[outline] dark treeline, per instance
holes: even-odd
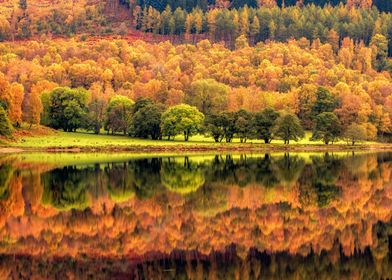
[[[236,276],[241,275],[250,279],[292,279],[300,275],[305,279],[326,278],[340,278],[342,274],[348,277],[364,277],[372,275],[376,278],[387,278],[392,276],[391,248],[390,244],[392,228],[392,223],[380,223],[373,226],[373,230],[376,234],[377,245],[362,252],[356,252],[353,256],[344,257],[340,242],[336,241],[332,249],[319,255],[311,252],[305,255],[291,254],[285,252],[272,254],[254,249],[244,250],[234,245],[228,247],[223,251],[214,251],[207,255],[201,253],[197,251],[188,251],[176,250],[169,254],[148,254],[131,262],[122,258],[102,258],[98,259],[86,257],[81,261],[70,258],[40,258],[24,256],[0,256],[1,267],[9,267],[10,275],[37,275],[43,278],[50,274],[59,279],[64,275],[74,275],[80,278],[87,274],[92,275],[100,274],[104,279],[116,278],[120,276],[129,277],[133,279],[149,279],[159,276],[159,279],[192,279],[198,277],[206,280],[211,274],[220,279],[235,279]],[[124,266],[124,262],[129,264]]]
[[[139,8],[135,13],[136,17],[136,28],[146,32],[168,35],[188,35],[190,40],[199,34],[207,34],[212,41],[224,41],[233,47],[235,39],[242,35],[248,37],[251,43],[255,44],[260,41],[273,40],[283,42],[293,39],[305,38],[311,41],[319,40],[323,43],[330,43],[336,51],[342,44],[344,38],[348,37],[357,42],[363,42],[369,46],[374,35],[380,34],[389,40],[389,55],[392,55],[392,16],[388,13],[381,13],[376,9],[366,9],[362,8],[348,9],[344,5],[319,7],[310,4],[304,7],[292,6],[284,9],[264,7],[256,8],[222,9],[214,9],[204,12],[198,8],[188,11],[181,8],[172,9],[168,6],[163,12],[150,7]]]
[[[172,0],[137,0],[133,5],[146,6],[151,6],[158,10],[163,11],[169,5],[172,9],[181,8],[190,11],[194,8],[199,8],[205,11],[209,8],[216,6],[224,6],[232,8],[240,8],[246,6],[255,8],[261,5],[276,5],[280,7],[284,6],[307,5],[312,4],[323,7],[326,5],[336,6],[340,4],[344,4],[362,6],[366,6],[367,7],[372,4],[380,11],[388,12],[392,12],[392,4],[390,1],[380,0],[367,1],[339,0],[275,0],[271,1],[255,0],[182,0],[178,1]],[[120,2],[129,5],[130,1],[128,0],[120,0]]]
[[[207,256],[194,251],[184,251],[176,250],[169,255],[163,254],[151,254],[157,259],[151,260],[148,255],[143,258],[139,258],[137,262],[123,268],[127,261],[121,258],[117,259],[102,258],[98,261],[93,258],[86,258],[82,261],[78,261],[68,258],[38,258],[22,256],[17,257],[0,256],[1,264],[11,268],[13,275],[55,275],[60,278],[66,273],[83,276],[88,272],[92,275],[99,273],[104,277],[113,278],[124,275],[142,279],[147,279],[157,275],[162,279],[188,279],[196,275],[206,277],[211,274],[216,275],[222,279],[231,279],[240,273],[247,276],[251,279],[258,277],[269,279],[282,278],[293,278],[299,274],[306,278],[325,277],[339,278],[342,274],[350,276],[359,276],[374,275],[381,278],[387,278],[391,276],[391,252],[390,245],[392,225],[379,223],[373,227],[373,232],[377,233],[377,246],[362,252],[356,252],[353,256],[343,257],[342,249],[339,242],[335,242],[334,246],[331,250],[320,255],[309,253],[304,256],[285,253],[272,254],[252,249],[239,256],[241,248],[232,245],[222,252],[214,252]],[[375,258],[376,254],[382,257]]]

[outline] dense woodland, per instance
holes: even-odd
[[[209,8],[214,7],[223,8],[240,8],[245,6],[252,7],[258,7],[263,6],[272,7],[276,6],[281,7],[296,6],[303,6],[312,4],[322,7],[326,5],[336,6],[340,4],[348,5],[348,7],[359,7],[368,8],[373,5],[381,11],[388,12],[392,12],[392,4],[390,1],[380,0],[182,0],[178,1],[172,0],[121,0],[119,1],[130,6],[151,6],[162,11],[168,6],[174,9],[179,8],[190,11],[194,8],[199,8],[205,11]]]
[[[212,41],[225,41],[229,47],[234,47],[235,39],[242,35],[246,35],[252,45],[260,41],[271,40],[285,42],[291,39],[297,39],[306,38],[312,42],[318,40],[324,43],[330,43],[336,52],[343,43],[344,38],[349,37],[358,43],[362,42],[366,45],[370,45],[372,37],[376,34],[381,34],[387,39],[388,53],[392,54],[392,29],[392,15],[379,12],[375,9],[349,9],[342,5],[335,7],[327,6],[323,8],[312,5],[303,7],[291,7],[283,9],[263,7],[259,8],[223,9],[212,9],[207,12],[197,9],[187,12],[178,7],[175,11],[167,7],[162,13],[150,7],[134,10],[136,28],[146,32],[168,35],[183,35],[188,42],[193,42],[204,34]]]
[[[30,17],[29,1],[20,0],[18,4],[16,20],[1,19],[0,35],[3,39],[28,38],[36,34],[42,35],[38,40],[7,42],[0,44],[0,130],[2,135],[9,135],[24,122],[33,125],[41,124],[66,131],[82,129],[94,132],[120,133],[136,137],[156,139],[173,138],[180,134],[187,140],[194,134],[201,133],[213,137],[215,141],[231,142],[235,136],[245,142],[249,139],[260,139],[269,144],[273,138],[283,139],[285,143],[302,138],[305,130],[313,130],[312,140],[321,140],[326,144],[333,143],[340,138],[354,144],[359,140],[381,139],[391,134],[392,95],[391,61],[388,56],[391,52],[392,16],[362,3],[320,7],[314,5],[296,6],[282,8],[265,5],[255,8],[212,8],[205,12],[198,8],[188,12],[180,8],[173,10],[168,6],[161,12],[151,7],[142,8],[133,3],[134,24],[143,31],[163,34],[163,38],[180,39],[191,44],[174,44],[169,41],[151,44],[141,41],[90,39],[86,34],[69,39],[52,39],[44,34],[73,34],[81,26],[89,28],[97,24],[108,25],[101,8],[88,6],[71,18],[59,15],[55,9],[47,18]]]
[[[195,45],[174,45],[170,43],[150,44],[140,41],[130,44],[124,41],[90,41],[60,40],[40,42],[32,41],[21,43],[2,43],[0,51],[0,99],[10,123],[17,128],[24,121],[32,125],[43,124],[68,131],[84,128],[99,133],[102,128],[113,133],[122,133],[138,136],[154,138],[184,134],[186,140],[194,133],[206,133],[221,141],[225,138],[229,143],[234,136],[245,139],[255,137],[269,141],[270,132],[282,139],[295,140],[303,136],[302,129],[314,129],[329,132],[328,127],[340,127],[339,131],[325,138],[323,133],[315,137],[329,143],[355,123],[363,128],[353,130],[362,132],[359,138],[373,139],[391,133],[392,94],[392,82],[389,72],[377,72],[374,68],[379,62],[379,51],[385,55],[386,49],[380,49],[376,42],[381,35],[375,35],[373,48],[368,48],[348,38],[344,39],[344,45],[335,53],[331,44],[311,43],[305,39],[298,41],[292,40],[287,44],[272,42],[250,47],[245,37],[237,39],[235,51],[228,49],[221,44],[211,44],[207,39]],[[288,136],[278,129],[281,119],[298,128]],[[149,128],[148,133],[143,130]],[[268,139],[263,137],[267,133]]]

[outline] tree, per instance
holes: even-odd
[[[15,83],[13,83],[10,88],[11,101],[11,105],[8,109],[8,115],[10,120],[16,127],[20,127],[20,126],[22,122],[22,106],[24,95],[24,88],[21,84]]]
[[[384,69],[386,65],[386,61],[388,54],[388,39],[383,35],[379,34],[375,34],[371,39],[370,46],[373,50],[374,56],[374,67],[379,71],[383,70]]]
[[[357,142],[366,140],[367,136],[366,128],[360,125],[356,124],[351,124],[346,130],[343,135],[344,140],[345,139],[347,143],[350,143],[354,146]]]
[[[112,133],[121,132],[125,135],[127,134],[132,115],[132,111],[134,103],[132,100],[127,97],[119,95],[116,95],[110,99],[107,111],[106,121],[105,124],[105,128],[108,132],[112,131]]]
[[[227,106],[227,99],[228,91],[227,86],[218,82],[213,79],[205,79],[201,80],[198,80],[192,83],[190,91],[188,97],[188,104],[195,106],[204,114],[208,114],[221,112],[225,110]]]
[[[184,157],[184,163],[180,163],[176,162],[169,158],[163,165],[161,171],[161,180],[163,185],[171,191],[184,195],[194,192],[204,184],[205,180],[204,174],[202,169],[196,164],[191,163],[188,157]]]
[[[37,91],[33,91],[25,97],[26,99],[26,105],[24,108],[23,117],[24,121],[25,121],[30,124],[30,129],[33,124],[38,125],[40,124],[41,113],[43,112],[43,107],[40,96],[39,95]]]
[[[163,109],[162,106],[157,105],[153,104],[148,104],[150,105],[145,106],[140,109],[133,115],[131,125],[130,132],[133,136],[141,138],[150,138],[154,140],[161,138],[161,117]]]
[[[316,95],[316,101],[312,108],[312,112],[313,118],[324,112],[331,112],[337,107],[338,103],[335,97],[330,91],[323,87],[319,87],[317,90]]]
[[[247,140],[252,134],[252,125],[253,127],[252,120],[252,114],[244,110],[241,110],[236,113],[236,117],[235,128],[237,135],[240,139],[241,143],[245,142],[245,144]]]
[[[223,122],[225,141],[228,143],[230,143],[234,137],[235,133],[237,132],[236,129],[236,119],[237,121],[236,113],[232,112],[225,112],[222,114],[223,118]]]
[[[145,107],[149,105],[153,105],[154,104],[152,100],[148,98],[146,98],[140,97],[142,98],[138,98],[133,106],[133,114],[135,114],[140,110]]]
[[[315,120],[315,125],[311,139],[313,141],[322,140],[327,146],[332,141],[332,145],[340,135],[341,133],[341,125],[339,120],[335,114],[331,112],[325,112],[318,115]]]
[[[205,125],[205,131],[206,131],[208,135],[212,136],[215,142],[221,142],[223,139],[225,135],[225,120],[223,115],[221,114],[212,114],[207,116],[206,115],[204,127]]]
[[[185,142],[188,141],[190,136],[191,136],[195,133],[200,132],[202,125],[204,121],[204,115],[195,107],[188,105],[184,104],[180,104],[172,107],[163,113],[162,118],[162,126],[163,134],[168,136],[169,140],[171,136],[175,136],[183,132]]]
[[[2,15],[0,15],[0,41],[6,40],[6,39],[10,37],[11,33],[11,29],[10,24],[7,19],[7,18]]]
[[[27,0],[19,0],[19,1],[18,5],[20,9],[24,11],[27,10]]]
[[[19,3],[19,8],[22,14],[18,17],[17,22],[17,33],[20,38],[27,38],[31,36],[31,21],[29,15],[27,11],[27,0],[20,0]]]
[[[273,109],[271,108],[267,108],[262,111],[263,112],[257,113],[255,114],[254,121],[254,128],[257,139],[263,139],[266,144],[270,144],[273,139],[273,134],[276,121],[279,117],[279,113]]]
[[[92,130],[95,134],[99,134],[105,119],[108,103],[107,99],[102,96],[98,95],[93,95],[90,102],[88,106],[89,110],[87,122],[87,129]]]
[[[12,126],[7,116],[5,111],[1,105],[0,108],[0,135],[3,136],[10,136],[12,133]]]
[[[87,106],[88,94],[86,90],[80,88],[76,89],[72,89],[67,87],[59,87],[51,91],[49,97],[48,107],[49,121],[49,126],[56,129],[62,129],[68,132],[76,131],[76,129],[82,127],[84,124],[87,112]]]
[[[293,140],[297,142],[298,140],[304,137],[304,131],[297,116],[295,114],[287,113],[283,115],[277,120],[276,125],[274,131],[276,136],[282,139],[283,139],[285,144],[289,144],[290,140]]]

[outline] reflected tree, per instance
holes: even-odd
[[[135,192],[134,187],[134,179],[130,170],[127,162],[122,163],[114,163],[105,168],[105,172],[108,178],[108,191],[112,199],[117,202],[122,202],[126,201],[134,196]]]
[[[44,173],[41,178],[44,185],[44,192],[42,198],[43,204],[51,205],[60,210],[65,211],[73,209],[82,210],[86,209],[89,205],[89,202],[87,194],[89,181],[86,173],[90,173],[88,169],[81,170],[74,166],[70,166],[54,170],[49,173]]]
[[[169,158],[164,161],[161,171],[161,176],[162,184],[170,190],[182,194],[187,194],[195,191],[204,184],[205,180],[204,174],[202,169],[197,164],[190,161],[188,157],[184,157],[183,163],[181,163],[172,158]]]
[[[0,200],[3,200],[7,198],[9,194],[9,183],[13,174],[13,168],[8,164],[2,164],[0,167]]]
[[[290,184],[288,185],[293,184],[298,181],[298,180],[305,165],[305,163],[303,159],[298,156],[293,156],[286,153],[282,158],[275,160],[274,165],[274,172],[275,172],[278,179],[281,183]]]

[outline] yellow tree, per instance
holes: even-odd
[[[13,83],[10,88],[11,101],[11,105],[8,109],[8,113],[10,120],[16,127],[20,127],[20,126],[22,122],[22,106],[24,95],[24,88],[21,84],[15,83]]]
[[[6,18],[2,15],[0,15],[0,41],[2,41],[8,38],[11,34],[11,29],[10,24]]]
[[[23,118],[26,122],[30,124],[30,128],[34,125],[39,125],[40,123],[40,118],[41,114],[43,111],[43,107],[38,91],[34,90],[29,94],[25,97],[25,105],[23,108]]]

